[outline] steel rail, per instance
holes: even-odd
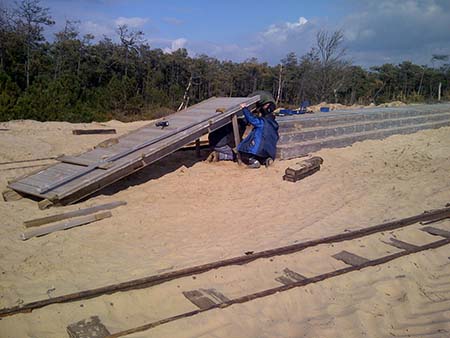
[[[421,214],[357,230],[285,246],[227,259],[156,275],[141,278],[88,290],[81,291],[52,298],[40,300],[8,308],[0,309],[0,318],[20,313],[29,312],[53,304],[70,302],[93,298],[122,291],[126,291],[145,288],[156,285],[179,278],[190,276],[226,266],[246,264],[257,259],[285,255],[301,251],[308,248],[323,244],[327,244],[356,239],[380,232],[401,228],[423,221],[434,220],[450,216],[450,207],[426,211]]]

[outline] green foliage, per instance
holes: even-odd
[[[44,26],[53,24],[48,8],[40,7],[40,0],[22,0],[10,13],[17,13],[13,21],[0,12],[0,120],[5,121],[13,119],[58,120],[77,122],[111,119],[130,120],[161,117],[176,110],[186,94],[189,106],[213,96],[245,96],[257,90],[270,91],[285,106],[297,106],[305,99],[313,104],[323,101],[351,104],[381,103],[394,100],[413,102],[436,100],[438,87],[442,86],[442,99],[450,99],[450,65],[444,64],[449,58],[441,55],[433,57],[433,65],[440,65],[440,68],[416,65],[410,62],[403,62],[399,65],[389,64],[374,67],[368,70],[350,64],[344,57],[345,51],[341,46],[343,34],[339,31],[333,33],[321,32],[317,34],[316,46],[305,55],[299,57],[294,53],[287,53],[278,66],[271,66],[254,58],[238,63],[223,61],[204,55],[192,58],[184,48],[171,53],[165,53],[160,49],[152,49],[143,40],[143,32],[130,30],[127,26],[118,27],[118,42],[106,37],[94,44],[92,35],[79,36],[77,21],[67,21],[63,30],[57,33],[53,42],[46,42],[42,33]]]

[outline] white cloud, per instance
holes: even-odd
[[[115,20],[115,22],[116,26],[125,25],[132,28],[138,28],[144,26],[149,20],[148,18],[134,17],[120,17]]]
[[[162,50],[166,53],[171,53],[181,48],[185,48],[188,41],[187,39],[183,38],[177,38],[179,39],[172,40],[170,43],[170,47],[167,47]]]
[[[304,27],[309,21],[305,18],[301,16],[297,22],[287,22],[280,24],[273,24],[269,26],[267,30],[261,33],[261,40],[269,40],[273,43],[282,43],[288,40],[290,35],[295,34],[301,33]]]

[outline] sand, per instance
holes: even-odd
[[[428,209],[440,208],[450,201],[450,127],[360,143],[341,149],[324,149],[314,154],[324,158],[323,170],[300,182],[294,183],[281,181],[285,168],[298,160],[277,161],[269,169],[249,170],[228,162],[210,164],[197,160],[193,152],[179,152],[151,166],[77,205],[40,211],[35,202],[27,199],[13,202],[0,202],[0,215],[3,221],[0,230],[0,307],[6,307],[204,263],[338,233],[420,213]],[[130,337],[387,337],[393,336],[442,337],[450,336],[450,252],[448,246],[399,259],[383,267],[371,268],[258,300],[171,323]],[[167,283],[151,289],[105,296],[98,300],[51,306],[31,313],[4,318],[0,321],[0,337],[65,337],[65,327],[73,322],[96,314],[114,332],[195,308],[186,299],[172,300],[173,290],[189,290],[217,282],[213,272],[195,280],[189,278],[178,283]],[[112,135],[73,136],[71,129],[82,127],[98,128],[99,124],[42,123],[30,121],[14,121],[0,125],[10,131],[0,131],[0,162],[80,153]],[[112,210],[113,217],[99,222],[23,242],[19,238],[24,220],[118,200],[127,201],[128,205]],[[255,261],[251,274],[245,275],[246,267],[234,267],[222,272],[222,287],[227,288],[230,297],[267,287],[262,281],[267,274],[263,262]],[[299,254],[297,269],[306,275],[316,273],[335,248],[325,247]],[[5,189],[7,179],[26,173],[36,168],[2,170],[0,169],[0,189]],[[101,125],[116,128],[121,135],[148,122],[123,123],[112,121]],[[365,254],[377,256],[384,250],[367,244]],[[421,231],[407,237],[412,242],[426,239]],[[439,227],[450,230],[450,220],[439,223]],[[280,269],[288,263],[280,258],[275,262]],[[254,281],[244,287],[240,285],[246,280]]]

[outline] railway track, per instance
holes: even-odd
[[[99,288],[47,299],[0,310],[0,317],[9,316],[24,312],[28,312],[51,305],[62,307],[61,311],[70,311],[71,307],[88,307],[96,302],[103,304],[112,304],[111,294],[115,293],[115,304],[126,304],[120,300],[131,296],[140,301],[149,304],[149,313],[142,314],[142,310],[116,305],[105,312],[97,314],[101,318],[107,318],[114,312],[113,317],[137,318],[128,321],[129,327],[110,325],[112,333],[107,337],[120,337],[154,328],[158,326],[184,318],[191,317],[216,309],[220,309],[333,278],[360,270],[382,265],[396,259],[428,250],[436,249],[450,244],[450,229],[446,220],[450,217],[450,205],[445,208],[429,211],[418,215],[336,235],[255,253],[249,252],[242,256],[189,268],[165,273]],[[321,266],[311,266],[303,258],[320,255],[321,259]],[[164,294],[164,302],[178,306],[160,306]],[[432,223],[446,221],[441,225]]]

